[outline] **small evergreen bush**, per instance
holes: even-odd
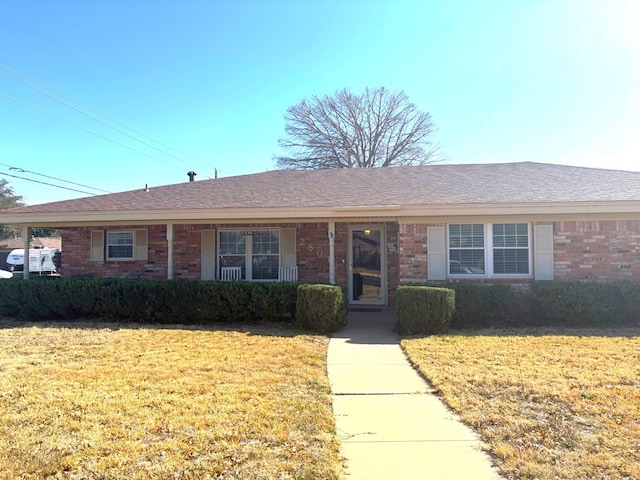
[[[336,331],[346,323],[347,313],[347,298],[343,288],[338,286],[315,284],[300,284],[297,289],[296,323],[302,328],[311,330],[316,332],[328,334]]]
[[[400,286],[397,290],[397,312],[400,333],[404,335],[427,334],[435,334],[444,332],[448,328],[454,313],[456,296],[454,290],[446,288],[419,286]]]

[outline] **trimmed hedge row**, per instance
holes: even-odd
[[[455,307],[455,293],[452,289],[432,287],[410,286],[400,286],[397,290],[397,313],[399,324],[399,332],[404,335],[425,334],[434,334],[444,332],[448,327],[453,315]]]
[[[532,282],[531,319],[541,321],[546,324],[573,326],[627,326],[640,325],[640,284],[628,282],[604,283],[547,282]]]
[[[136,322],[200,324],[255,321],[294,320],[297,294],[297,284],[288,282],[268,283],[244,282],[217,282],[129,280],[123,279],[77,280],[59,280],[33,278],[27,281],[12,281],[0,282],[0,315],[17,317],[30,320],[55,319],[102,318]]]
[[[594,327],[611,326],[627,326],[640,325],[640,284],[629,282],[601,283],[571,282],[531,282],[530,291],[515,291],[507,285],[482,285],[463,283],[455,283],[430,285],[455,290],[455,310],[450,326],[456,329],[502,327],[544,326]]]
[[[452,283],[438,286],[452,289],[456,295],[455,311],[450,326],[455,329],[472,328],[501,327],[510,326],[528,316],[529,304],[530,300],[507,285],[482,285],[462,283]]]
[[[10,316],[27,320],[96,318],[147,323],[210,324],[236,322],[283,321],[296,322],[300,327],[322,333],[331,333],[346,323],[347,303],[345,291],[339,286],[298,284],[291,282],[268,282],[165,281],[114,279],[89,280],[85,279],[67,280],[35,277],[27,281],[17,280],[0,282],[0,316]]]

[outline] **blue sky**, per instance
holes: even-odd
[[[259,172],[276,168],[273,156],[280,153],[277,141],[284,134],[284,110],[309,96],[329,94],[346,87],[358,93],[367,86],[403,90],[420,109],[431,113],[448,163],[532,161],[640,171],[640,11],[640,2],[633,0],[406,1],[310,0],[273,1],[189,0],[173,1],[113,0],[0,0],[0,172],[96,193],[78,184],[113,192],[188,181],[186,171],[195,170],[199,180],[211,177]],[[29,205],[87,195],[0,174]],[[49,94],[79,109],[78,104],[91,109],[90,115],[110,123],[97,113],[119,123],[113,126],[150,145],[146,145],[73,110],[15,80],[12,76],[40,89],[44,86],[67,97]]]

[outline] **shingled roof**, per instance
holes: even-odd
[[[640,173],[526,162],[522,163],[434,165],[418,167],[399,167],[367,169],[309,170],[282,170],[176,184],[105,195],[96,196],[5,210],[0,215],[0,220],[7,215],[15,218],[23,214],[118,212],[123,215],[128,211],[178,211],[256,209],[355,208],[374,208],[415,206],[470,205],[496,205],[565,203],[640,202]]]

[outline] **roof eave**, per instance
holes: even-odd
[[[314,207],[240,208],[227,209],[143,210],[70,212],[40,212],[0,213],[0,223],[5,224],[58,227],[80,225],[130,223],[148,224],[229,221],[292,220],[299,221],[322,218],[332,219],[401,217],[406,218],[418,217],[489,216],[525,216],[532,215],[537,216],[611,214],[640,215],[640,201],[624,201],[620,202],[562,202],[490,204],[401,205]]]

